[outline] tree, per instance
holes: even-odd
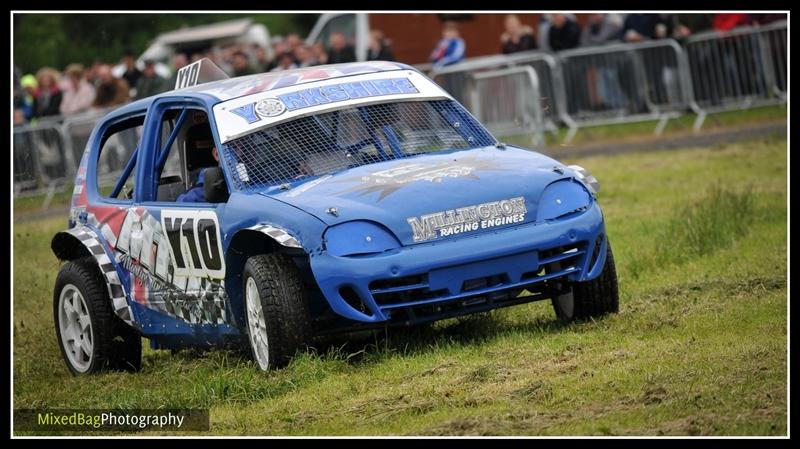
[[[14,34],[14,64],[25,73],[35,72],[39,67],[50,66],[61,70],[70,63],[76,62],[89,65],[98,60],[116,64],[126,47],[137,53],[143,52],[158,34],[185,26],[193,26],[247,17],[265,25],[273,35],[295,32],[302,36],[306,35],[316,20],[318,14],[104,14],[81,13],[69,14],[25,14],[13,14]]]

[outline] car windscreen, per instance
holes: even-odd
[[[413,101],[375,104],[339,109],[298,118],[271,126],[230,141],[224,149],[224,156],[239,190],[250,190],[288,183],[364,165],[440,151],[475,148],[494,144],[497,140],[457,103],[451,100]]]

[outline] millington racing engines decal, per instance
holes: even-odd
[[[524,222],[527,211],[524,197],[517,197],[503,200],[490,202],[424,215],[420,217],[410,217],[406,219],[412,229],[414,242],[418,242],[470,232],[500,226]]]

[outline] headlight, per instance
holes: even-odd
[[[351,256],[381,253],[393,249],[399,248],[400,244],[396,237],[387,229],[381,225],[368,221],[350,221],[331,227],[325,234],[325,240],[327,249],[330,254],[336,256]]]
[[[577,178],[588,188],[593,195],[596,195],[600,188],[600,185],[596,178],[591,175],[586,169],[580,166],[576,165],[571,165],[567,167],[571,169],[575,172]]]
[[[589,191],[582,184],[570,179],[566,179],[554,182],[545,188],[540,198],[537,210],[537,221],[555,219],[586,209],[591,203],[591,197]]]

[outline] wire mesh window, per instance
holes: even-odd
[[[311,177],[333,173],[345,169],[400,158],[446,150],[475,148],[494,144],[496,140],[458,104],[452,100],[385,103],[342,109],[299,118],[272,126],[231,141],[225,151],[226,159],[234,174],[238,188],[246,190],[296,181]]]

